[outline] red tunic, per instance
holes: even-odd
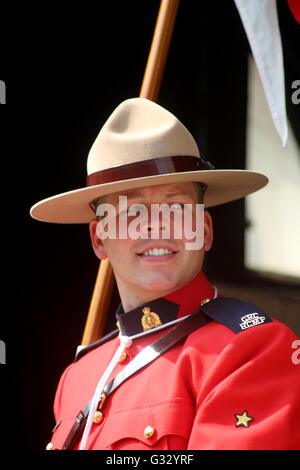
[[[237,334],[227,327],[214,320],[192,333],[188,337],[145,368],[128,379],[107,398],[103,408],[103,420],[98,424],[93,424],[87,443],[87,449],[127,450],[242,449],[300,449],[300,364],[293,360],[297,338],[291,330],[280,322],[274,321],[247,328]],[[68,367],[60,380],[55,399],[54,412],[58,425],[51,439],[54,449],[61,449],[79,411],[84,408],[92,397],[99,379],[113,356],[119,344],[119,338],[115,337],[88,353]],[[193,281],[182,289],[164,298],[179,305],[178,316],[184,316],[196,310],[203,299],[213,297],[213,289],[201,272]],[[144,347],[164,335],[167,330],[135,339],[126,352],[126,359],[117,365],[112,374],[111,379]]]

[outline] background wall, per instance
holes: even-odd
[[[89,1],[66,10],[57,3],[42,7],[18,6],[18,14],[11,13],[11,28],[1,32],[3,44],[1,79],[7,84],[7,105],[1,108],[1,140],[6,149],[2,154],[2,264],[3,282],[2,295],[1,338],[7,345],[7,364],[1,366],[3,425],[1,430],[8,445],[17,443],[18,449],[40,450],[50,439],[54,421],[52,413],[53,398],[60,375],[73,358],[81,339],[98,266],[90,244],[87,225],[71,226],[44,224],[29,218],[30,206],[42,198],[84,186],[88,151],[100,129],[114,108],[124,99],[138,96],[154,28],[159,1],[147,2],[116,2],[103,2],[97,7]],[[181,1],[165,75],[158,102],[177,115],[195,136],[202,154],[219,168],[244,168],[246,142],[248,43],[233,1],[218,2],[218,12],[213,2],[201,2],[201,10],[198,1]],[[258,278],[244,268],[244,229],[246,225],[243,200],[212,209],[216,235],[214,248],[206,258],[205,270],[209,278],[225,292],[249,299],[291,326],[300,334],[299,313],[299,284]],[[299,27],[284,2],[280,2],[280,16],[288,73],[287,85],[299,77],[299,69],[294,69],[297,39],[299,45]],[[298,111],[289,103],[292,122],[299,135]],[[119,300],[116,291],[110,308],[112,313]],[[107,328],[113,326],[113,318]]]

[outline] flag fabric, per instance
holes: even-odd
[[[285,101],[285,88],[283,58],[281,38],[279,27],[276,0],[234,0],[247,35],[252,52],[262,83],[268,104],[275,127],[281,139],[283,148],[287,142],[288,132],[287,117]]]

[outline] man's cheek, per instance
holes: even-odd
[[[204,204],[197,204],[193,210],[185,204],[184,213],[184,234],[185,240],[190,240],[191,242],[185,241],[185,250],[201,250],[204,245]]]

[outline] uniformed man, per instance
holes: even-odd
[[[119,330],[82,351],[64,373],[59,383],[54,404],[56,424],[48,449],[166,449],[298,449],[300,441],[300,406],[299,402],[300,368],[291,358],[292,344],[298,339],[290,329],[250,304],[221,296],[202,271],[203,255],[211,248],[213,240],[212,220],[205,208],[238,199],[265,186],[268,180],[264,175],[244,170],[215,170],[211,164],[201,158],[193,137],[177,118],[157,104],[137,97],[121,103],[102,128],[89,153],[87,187],[49,198],[36,204],[31,211],[32,216],[40,220],[64,223],[89,223],[92,244],[98,259],[110,259],[122,302],[115,315]],[[161,210],[155,218],[152,211],[158,204]]]

